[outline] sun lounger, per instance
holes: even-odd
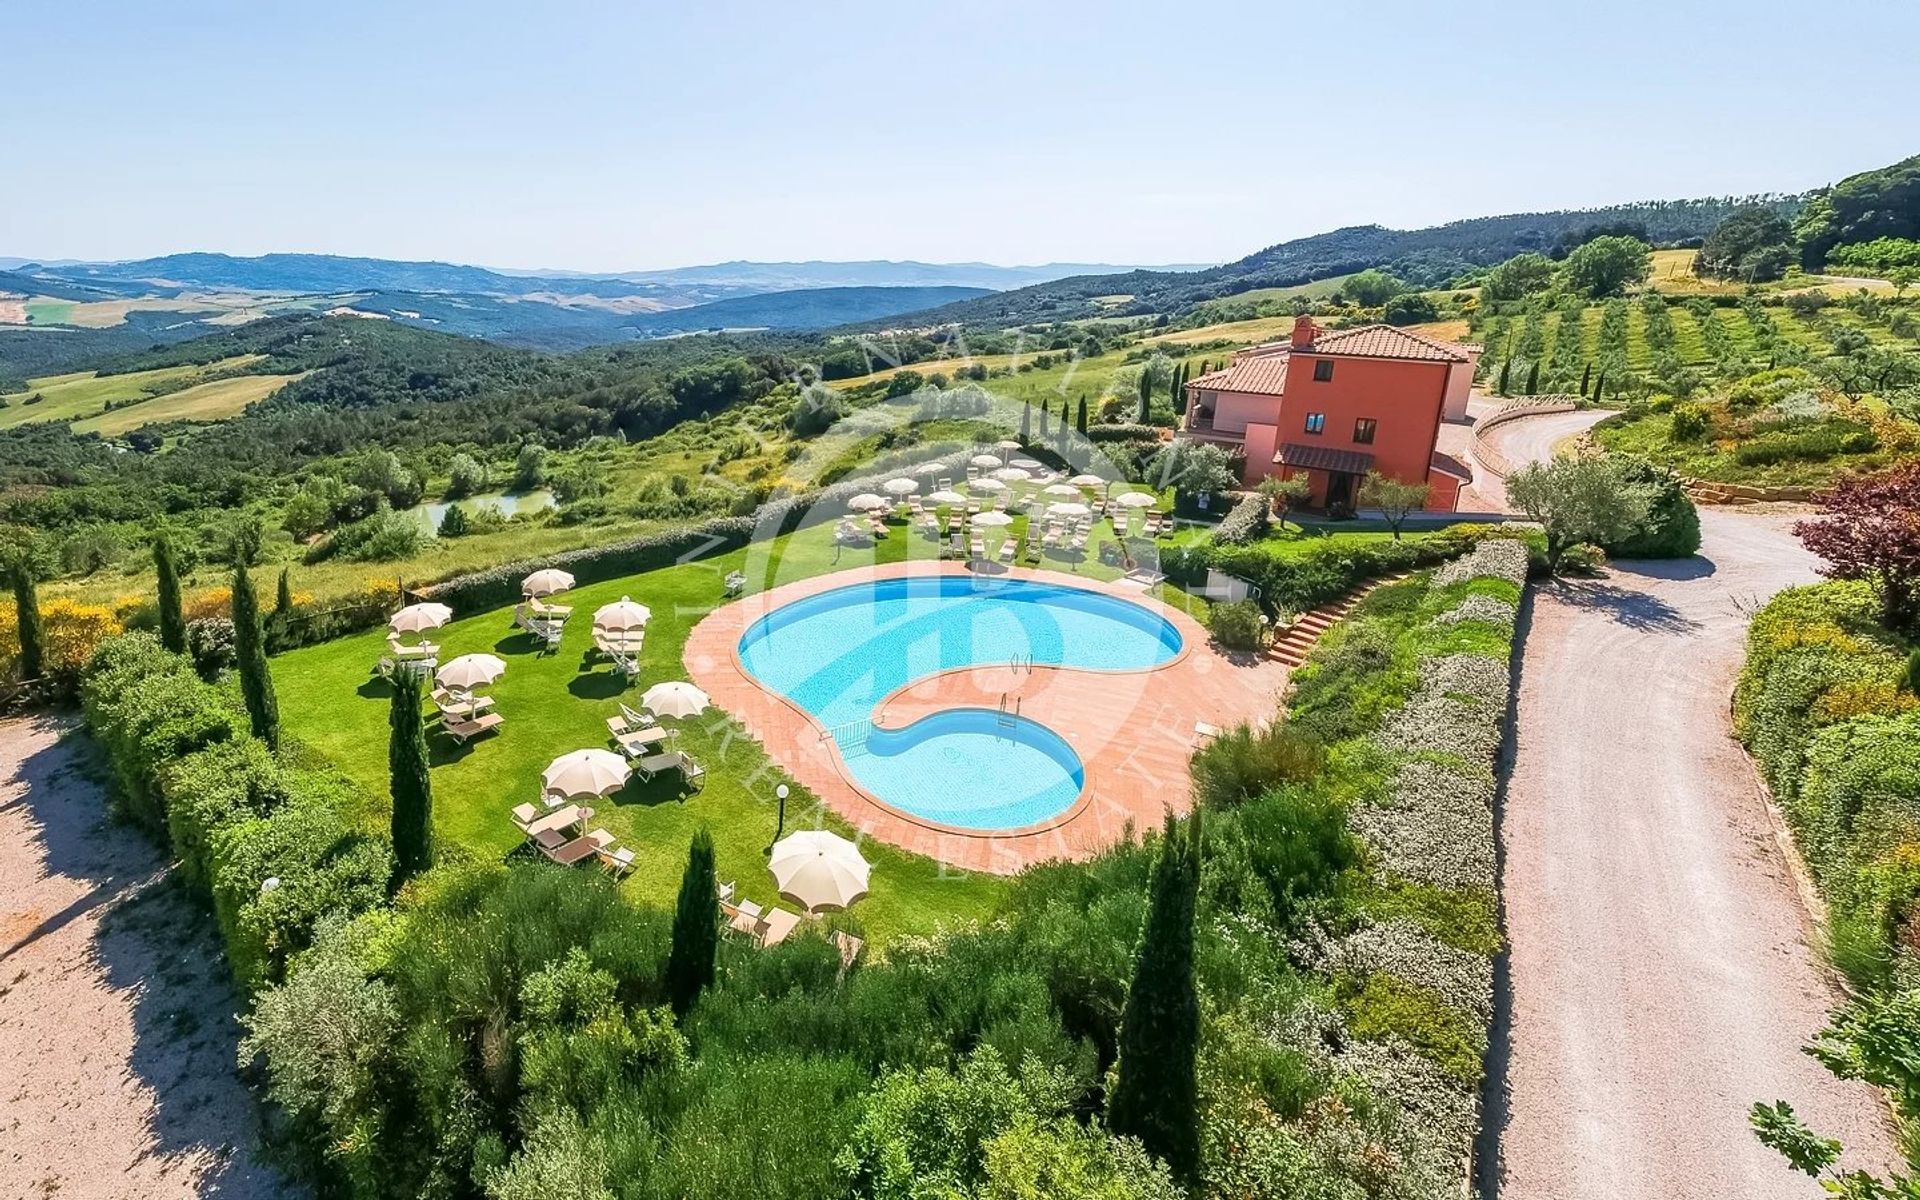
[[[570,606],[550,605],[544,603],[537,599],[532,599],[530,603],[531,614],[536,620],[551,621],[563,621],[568,618],[573,610]]]
[[[628,757],[649,757],[653,753],[650,749],[671,736],[671,731],[667,728],[656,725],[650,727],[613,734],[613,740]]]
[[[504,724],[504,719],[499,713],[487,712],[471,719],[442,724],[444,731],[457,742],[464,745],[473,738],[497,729]]]
[[[488,712],[494,707],[495,701],[492,696],[462,696],[453,694],[444,699],[435,696],[436,707],[444,720],[462,721],[476,718]]]
[[[1002,544],[998,559],[1002,564],[1010,564],[1014,562],[1017,549],[1014,539],[1008,539]]]
[[[1196,745],[1211,741],[1221,736],[1224,731],[1219,726],[1203,721],[1196,721],[1194,725],[1194,739]]]
[[[970,547],[970,555],[973,560],[980,560],[986,557],[984,540],[978,536],[971,538]]]
[[[746,578],[743,572],[733,571],[727,574],[723,581],[724,593],[729,596],[736,595],[743,592],[746,584]]]
[[[634,853],[630,848],[599,847],[595,852],[595,857],[604,868],[617,879],[623,878],[634,869]]]
[[[723,883],[716,880],[716,897],[723,905],[731,902],[736,890],[736,884],[730,881]]]
[[[570,866],[594,856],[602,848],[613,843],[613,836],[604,830],[596,829],[581,837],[574,839],[554,848],[541,844],[539,848],[542,854],[556,864]]]
[[[761,919],[753,935],[763,947],[770,947],[776,945],[785,940],[799,926],[801,919],[797,914],[776,907],[768,911]]]
[[[528,837],[540,841],[545,835],[563,833],[569,828],[583,824],[595,815],[593,808],[568,804],[551,812],[536,816],[521,827]],[[521,810],[516,808],[515,813],[517,819]]]
[[[634,730],[650,727],[657,724],[651,715],[636,711],[621,703],[619,713],[605,719],[610,735],[616,737]]]
[[[511,817],[515,824],[525,832],[530,825],[539,817],[541,811],[538,806],[528,803],[524,803],[511,810]]]

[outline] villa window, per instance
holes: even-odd
[[[1314,366],[1313,379],[1317,382],[1327,382],[1332,380],[1335,366],[1334,361],[1327,359],[1320,359],[1315,361]]]
[[[1306,433],[1317,435],[1324,432],[1326,418],[1324,413],[1310,413],[1306,416],[1304,428]]]
[[[1353,441],[1357,444],[1370,444],[1374,442],[1377,426],[1377,420],[1370,418],[1356,418],[1353,436]]]

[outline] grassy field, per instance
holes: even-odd
[[[1649,283],[1655,290],[1671,293],[1706,294],[1741,294],[1748,286],[1741,282],[1698,277],[1693,272],[1693,262],[1697,251],[1690,249],[1659,249],[1652,252],[1653,268]],[[1811,275],[1792,280],[1775,281],[1762,286],[1768,291],[1787,292],[1819,289],[1837,297],[1862,289],[1881,295],[1894,295],[1894,288],[1886,280],[1825,275]]]
[[[513,630],[505,609],[469,617],[438,631],[442,662],[467,652],[496,652],[510,663],[506,676],[491,690],[507,723],[499,733],[462,749],[438,734],[432,740],[436,831],[485,856],[504,855],[521,841],[507,816],[511,806],[535,798],[539,773],[553,757],[574,749],[608,745],[604,719],[656,681],[686,678],[681,656],[691,626],[721,601],[721,579],[731,569],[784,582],[868,562],[933,556],[933,544],[898,527],[873,550],[844,552],[836,566],[829,529],[813,528],[720,557],[581,588],[565,598],[576,612],[557,654],[537,654],[531,640]],[[770,763],[763,748],[732,721],[711,716],[678,724],[680,744],[709,770],[703,790],[683,796],[676,782],[633,783],[598,806],[595,821],[636,851],[638,866],[625,886],[648,902],[671,906],[690,836],[703,824],[713,830],[721,879],[737,880],[745,896],[765,904],[776,901],[762,853],[775,828],[774,785],[789,782],[788,829],[818,826],[853,832]],[[369,672],[385,649],[383,629],[280,655],[272,664],[285,729],[377,795],[387,795],[387,687]],[[871,894],[852,913],[879,941],[989,914],[1004,885],[994,877],[958,875],[927,859],[869,842],[864,850],[875,867]],[[589,663],[591,611],[626,594],[652,608],[639,680],[628,686],[605,664]],[[1091,562],[1080,567],[1090,577],[1108,577],[1114,572]],[[1168,601],[1200,607],[1175,591]]]
[[[247,375],[212,381],[167,394],[139,404],[115,409],[74,423],[74,430],[81,433],[96,432],[106,436],[118,436],[146,424],[176,420],[216,420],[238,415],[249,405],[265,398],[289,383],[303,377],[300,373],[284,375]]]
[[[82,421],[102,415],[110,404],[121,404],[148,394],[151,389],[164,389],[192,383],[211,375],[242,368],[262,358],[258,355],[232,357],[206,366],[182,366],[103,376],[90,371],[31,379],[24,390],[0,397],[0,429],[36,421]],[[120,429],[131,428],[152,418],[134,415],[152,401],[115,411],[115,417],[135,418]],[[39,403],[26,403],[35,394],[42,397]],[[287,377],[277,377],[281,386]]]

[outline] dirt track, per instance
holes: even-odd
[[[1824,1194],[1753,1138],[1745,1118],[1752,1101],[1786,1099],[1817,1129],[1848,1142],[1850,1165],[1885,1168],[1896,1161],[1879,1098],[1865,1086],[1838,1082],[1801,1050],[1835,1000],[1760,782],[1729,728],[1728,699],[1743,653],[1746,609],[1785,586],[1815,580],[1812,560],[1791,536],[1784,517],[1705,510],[1703,557],[1679,563],[1620,564],[1606,580],[1539,588],[1533,601],[1518,699],[1518,746],[1503,816],[1504,894],[1511,942],[1510,1041],[1496,1037],[1493,1078],[1508,1085],[1507,1107],[1489,1103],[1487,1152],[1499,1156],[1505,1179],[1481,1182],[1487,1194],[1534,1200],[1707,1196],[1759,1200]]]
[[[100,788],[82,772],[83,756],[47,721],[0,722],[0,1196],[96,1200],[164,1200],[215,1196],[237,1200],[300,1195],[254,1159],[255,1109],[235,1072],[236,1000],[207,919],[181,896],[152,847],[131,830],[105,823]]]

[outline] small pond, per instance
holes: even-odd
[[[509,518],[519,513],[532,513],[556,507],[557,502],[552,492],[546,489],[537,489],[529,492],[511,493],[504,492],[477,494],[456,501],[470,513],[482,508],[490,508]],[[419,522],[431,534],[437,537],[440,522],[453,502],[433,501],[403,510],[403,514]]]

